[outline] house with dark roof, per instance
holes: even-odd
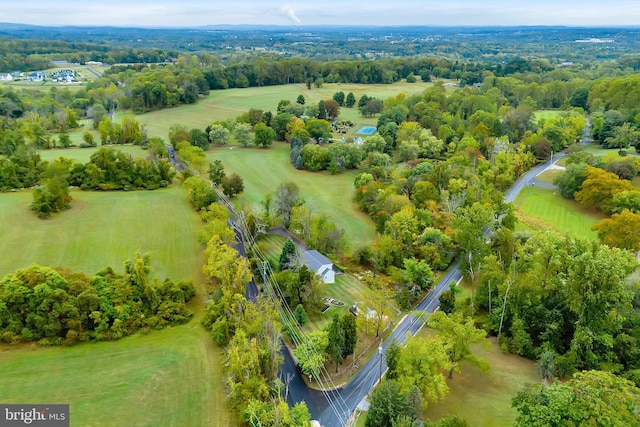
[[[309,270],[314,272],[321,277],[324,283],[331,284],[335,282],[335,273],[332,262],[322,254],[315,250],[307,250],[302,254],[301,259],[302,263],[307,266]]]

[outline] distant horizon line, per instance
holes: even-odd
[[[241,27],[264,28],[275,28],[298,29],[302,30],[306,28],[377,28],[381,29],[386,28],[441,28],[445,29],[466,28],[480,29],[485,28],[504,28],[579,29],[640,29],[640,24],[580,25],[563,25],[527,24],[519,25],[491,24],[475,25],[471,24],[449,25],[428,24],[420,25],[386,24],[311,24],[304,25],[288,24],[207,24],[191,26],[149,25],[138,26],[126,25],[80,25],[58,24],[34,24],[15,22],[0,22],[0,27],[5,26],[28,27],[51,28],[105,28],[128,29],[172,29],[177,30],[202,29],[206,29],[218,27]]]

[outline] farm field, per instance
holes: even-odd
[[[83,148],[71,147],[73,148],[57,148],[39,151],[42,160],[52,161],[59,157],[65,157],[80,163],[88,163],[92,154],[103,146],[99,145],[95,147]],[[128,145],[109,145],[106,147],[111,147],[129,154],[134,158],[146,158],[149,153],[138,146]]]
[[[150,136],[167,137],[170,126],[174,124],[183,124],[190,128],[198,128],[203,129],[214,121],[234,118],[252,108],[275,112],[279,101],[286,98],[295,104],[298,95],[303,95],[307,102],[317,102],[322,99],[331,99],[336,91],[353,92],[357,100],[364,94],[382,99],[402,93],[409,95],[420,93],[433,84],[419,82],[411,84],[400,82],[388,85],[340,84],[325,84],[320,88],[313,87],[309,91],[304,84],[292,84],[288,85],[219,90],[211,91],[208,97],[199,100],[196,104],[147,113],[136,116],[140,123],[146,125]],[[350,109],[342,106],[339,119],[352,120],[357,124],[367,124],[376,123],[377,118],[362,118],[355,107]]]
[[[180,186],[152,191],[120,192],[92,192],[72,191],[72,208],[49,220],[40,220],[28,209],[33,197],[30,191],[0,194],[0,233],[3,237],[0,243],[0,276],[35,263],[50,266],[62,266],[91,275],[108,265],[121,272],[125,261],[132,258],[137,250],[150,255],[153,274],[162,281],[167,276],[175,280],[190,280],[201,282],[202,251],[197,242],[195,236],[201,222],[188,203],[186,193]]]
[[[138,334],[112,342],[84,343],[69,347],[65,346],[50,348],[38,347],[34,344],[0,345],[0,383],[0,401],[7,403],[41,402],[70,404],[71,426],[120,426],[124,424],[132,426],[184,426],[186,421],[191,426],[226,426],[231,424],[225,403],[225,394],[220,373],[223,356],[196,319],[190,323],[142,335]]]
[[[423,414],[426,419],[435,421],[448,415],[456,415],[464,419],[473,427],[497,427],[513,425],[518,412],[511,407],[511,398],[528,383],[537,383],[541,381],[536,369],[535,362],[515,355],[504,354],[494,338],[490,338],[491,347],[485,348],[478,344],[473,345],[475,354],[486,359],[491,367],[489,371],[485,372],[465,362],[461,368],[461,373],[454,373],[453,379],[447,381],[450,391],[442,402],[432,403]],[[419,333],[424,336],[430,330],[424,329]]]
[[[542,230],[550,229],[575,236],[597,239],[597,232],[590,229],[592,225],[605,217],[601,214],[586,209],[574,201],[565,199],[560,195],[558,191],[539,187],[526,187],[518,196],[514,202],[517,209],[516,215],[521,222],[517,225],[517,230],[524,230],[528,228],[520,228],[523,222],[529,229]]]
[[[200,304],[197,298],[192,307],[196,312],[196,318],[187,324],[124,338],[113,342],[86,343],[50,348],[39,347],[34,344],[0,345],[0,383],[0,401],[14,403],[33,402],[70,403],[72,425],[116,426],[127,420],[127,425],[182,426],[187,419],[190,426],[230,425],[221,374],[222,353],[200,325]],[[202,296],[202,252],[195,235],[200,226],[199,218],[191,208],[183,188],[174,187],[150,192],[73,192],[73,208],[49,220],[39,220],[28,209],[31,191],[0,194],[1,244],[0,275],[5,274],[35,262],[51,266],[58,265],[92,274],[106,265],[122,272],[124,262],[138,250],[151,256],[152,275],[158,279],[193,280]]]
[[[296,170],[289,162],[289,144],[277,142],[269,149],[228,147],[216,148],[206,151],[209,162],[217,159],[221,160],[228,174],[234,172],[240,175],[244,181],[245,189],[242,196],[251,204],[256,205],[268,194],[275,192],[279,184],[287,182],[295,182],[300,189],[300,194],[313,212],[326,214],[338,228],[344,228],[348,244],[352,246],[372,240],[375,235],[375,226],[369,217],[359,210],[353,199],[355,191],[352,184],[358,171],[350,171],[331,176],[328,172],[315,173]]]

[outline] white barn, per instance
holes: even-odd
[[[331,284],[335,282],[335,273],[332,262],[322,254],[315,250],[307,250],[302,254],[301,259],[302,263],[307,266],[309,270],[314,272],[320,276],[324,283]]]

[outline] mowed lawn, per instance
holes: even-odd
[[[557,169],[550,169],[536,176],[535,179],[549,184],[553,184],[555,178],[564,172],[563,170]]]
[[[139,426],[230,425],[221,373],[221,352],[200,325],[201,314],[187,324],[128,337],[112,342],[88,343],[44,349],[34,344],[0,345],[0,401],[8,403],[41,402],[71,404],[71,426],[111,426],[122,425]],[[185,191],[178,186],[154,191],[124,192],[72,192],[74,207],[50,220],[39,220],[29,209],[31,191],[0,194],[0,232],[4,238],[0,241],[0,274],[4,275],[34,262],[51,266],[62,266],[91,275],[106,265],[122,273],[124,262],[138,250],[151,256],[152,275],[159,279],[193,280],[202,297],[202,249],[196,240],[196,232],[201,226],[199,218],[189,205]],[[197,296],[192,308],[198,313],[202,307]]]
[[[538,110],[534,112],[534,115],[536,122],[540,120],[545,120],[558,117],[559,116],[566,111],[558,110]]]
[[[527,187],[519,194],[514,203],[518,210],[516,214],[521,222],[525,224],[529,229],[540,230],[549,229],[575,236],[597,239],[597,232],[591,230],[591,226],[605,217],[604,215],[585,208],[576,202],[562,197],[558,190],[535,187]]]
[[[295,84],[237,89],[217,90],[211,91],[207,97],[199,100],[196,104],[147,113],[137,116],[138,121],[146,126],[150,136],[167,137],[170,126],[177,124],[182,124],[190,128],[198,128],[203,129],[213,122],[218,120],[233,119],[252,108],[275,112],[279,101],[285,99],[295,103],[298,96],[303,95],[308,103],[331,99],[335,92],[342,91],[346,94],[352,91],[358,100],[363,94],[383,99],[402,93],[409,95],[420,93],[433,84],[420,82],[412,84],[400,82],[387,85],[378,84],[374,85],[352,84],[325,84],[320,88],[312,87],[309,91],[304,84]],[[357,108],[350,108],[342,107],[339,119],[348,119],[360,123],[375,123],[376,119],[367,119],[360,117]]]
[[[347,242],[351,246],[372,240],[375,236],[375,227],[373,221],[364,213],[359,210],[354,200],[355,190],[352,184],[358,171],[350,171],[335,175],[324,172],[312,172],[296,170],[289,162],[289,144],[277,142],[269,149],[229,147],[211,149],[207,153],[207,157],[210,162],[217,159],[221,160],[227,173],[235,172],[243,178],[245,188],[243,195],[248,202],[256,206],[264,199],[267,194],[274,193],[280,183],[293,182],[300,188],[300,193],[307,205],[313,212],[325,214],[337,227],[345,230]]]
[[[461,373],[454,373],[453,379],[447,381],[450,391],[442,402],[430,403],[423,415],[426,419],[433,421],[449,415],[455,415],[463,418],[473,427],[500,427],[513,425],[517,416],[517,411],[511,407],[511,399],[518,391],[522,390],[527,383],[539,383],[541,379],[537,373],[535,362],[515,355],[505,354],[501,351],[495,339],[490,338],[491,347],[487,349],[478,344],[473,346],[475,354],[487,360],[491,367],[489,371],[485,372],[467,363],[463,363],[461,367]],[[421,335],[425,334],[429,330],[422,330]]]
[[[231,425],[226,406],[221,372],[222,355],[197,320],[188,324],[153,332],[146,335],[136,335],[113,342],[89,343],[51,348],[37,347],[34,343],[16,346],[0,345],[0,401],[4,403],[70,403],[70,426],[224,426]]]
[[[36,263],[48,266],[62,266],[91,275],[107,265],[122,273],[125,260],[132,259],[137,250],[150,255],[153,274],[160,280],[169,277],[175,280],[188,280],[201,281],[202,249],[198,244],[195,236],[201,224],[197,214],[190,208],[184,188],[176,187],[152,191],[114,192],[94,192],[72,191],[72,208],[48,220],[40,220],[28,209],[33,197],[30,191],[0,194],[0,266],[0,277],[17,269]]]

